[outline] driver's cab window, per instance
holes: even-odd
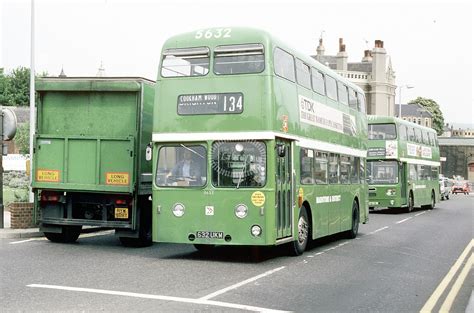
[[[167,146],[161,147],[159,151],[158,162],[156,177],[156,184],[159,186],[202,186],[206,184],[207,169],[206,162],[207,151],[205,147],[197,145],[180,145],[178,146]]]

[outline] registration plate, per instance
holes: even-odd
[[[196,236],[197,238],[210,239],[223,239],[224,235],[223,232],[207,231],[198,231],[196,232]]]
[[[128,209],[129,208],[115,208],[115,218],[120,219],[127,219],[129,218]]]
[[[369,206],[379,205],[378,204],[380,203],[378,202],[369,202]]]

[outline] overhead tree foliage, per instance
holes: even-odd
[[[432,128],[436,131],[438,135],[442,135],[444,127],[444,117],[437,102],[431,99],[421,97],[417,97],[415,100],[411,100],[408,104],[419,104],[429,112],[431,113],[432,117]]]
[[[29,96],[30,90],[29,91],[30,82],[30,69],[25,67],[18,67],[9,74],[5,74],[4,69],[0,67],[0,105],[9,106],[29,106]],[[48,76],[46,72],[40,74],[42,75],[37,75],[36,77]]]

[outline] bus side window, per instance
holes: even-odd
[[[338,154],[330,153],[329,160],[329,183],[332,184],[338,184],[339,182],[339,156]]]
[[[352,109],[357,110],[357,95],[355,91],[351,88],[349,88],[349,105]]]
[[[323,74],[314,68],[311,68],[312,84],[313,90],[319,94],[324,95],[326,94],[325,89],[325,83],[324,74]]]
[[[347,86],[346,86],[340,82],[337,82],[338,91],[338,95],[339,101],[341,104],[347,105],[349,104],[348,95]]]
[[[423,144],[429,145],[430,143],[429,144],[429,139],[427,131],[423,130],[422,131],[422,138]]]
[[[351,171],[350,180],[352,184],[358,184],[359,182],[359,176],[360,168],[359,170],[360,162],[359,157],[350,156],[351,167]]]
[[[314,173],[314,176],[316,184],[327,184],[328,180],[328,172],[327,174],[328,166],[328,154],[324,152],[315,151]]]
[[[297,83],[302,86],[306,88],[311,89],[311,84],[310,67],[297,58],[296,61],[296,75]]]
[[[409,176],[410,180],[417,180],[417,169],[415,164],[410,164],[409,167]]]
[[[422,133],[421,129],[415,128],[415,138],[416,142],[420,143],[424,142],[422,140]]]
[[[341,155],[340,158],[340,175],[339,179],[341,184],[349,184],[350,182],[351,163],[349,158],[350,157]]]
[[[326,83],[326,87],[327,97],[335,101],[337,101],[337,85],[336,81],[333,77],[326,75],[325,74]]]
[[[406,142],[407,138],[407,129],[406,125],[400,125],[399,123],[399,130],[400,138],[401,140],[405,140]]]
[[[300,161],[300,175],[301,183],[304,184],[314,184],[313,164],[314,160],[313,150],[308,149],[304,148],[301,148],[300,151],[301,158]]]
[[[357,93],[358,104],[358,108],[360,112],[365,113],[366,113],[366,106],[365,99],[365,95],[361,94],[362,93]]]
[[[274,54],[274,68],[276,75],[280,76],[293,82],[295,82],[295,64],[293,56],[287,52],[279,48],[276,48]]]

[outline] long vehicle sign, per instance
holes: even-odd
[[[210,93],[208,94],[191,94],[178,96],[177,104],[178,115],[192,115],[215,114],[238,114],[243,112],[243,93]]]

